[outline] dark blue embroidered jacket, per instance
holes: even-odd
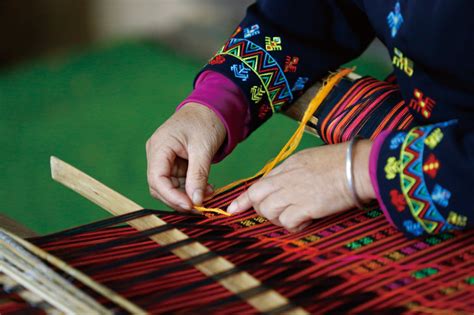
[[[415,118],[416,127],[406,132],[392,132],[384,141],[378,159],[377,176],[381,197],[395,224],[412,236],[474,226],[474,35],[474,1],[420,0],[416,1],[330,0],[261,0],[250,7],[245,18],[229,40],[204,69],[217,71],[227,76],[240,87],[247,97],[252,117],[251,128],[255,129],[275,112],[292,103],[308,86],[362,53],[375,36],[385,44],[392,58],[394,71],[404,100]],[[405,200],[394,202],[393,196],[399,194]]]

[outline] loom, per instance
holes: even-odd
[[[231,217],[208,212],[203,215],[146,209],[63,161],[51,157],[52,177],[113,214],[110,218],[48,235],[23,239],[4,229],[0,230],[0,281],[3,286],[0,302],[0,314],[39,313],[102,314],[179,313],[264,313],[268,314],[353,313],[472,314],[474,310],[474,233],[456,231],[409,240],[388,223],[380,209],[352,210],[315,221],[303,231],[292,234],[249,211]],[[237,186],[219,193],[205,203],[206,207],[224,209],[257,178],[242,181]]]

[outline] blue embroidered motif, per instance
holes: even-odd
[[[395,5],[394,10],[390,12],[387,16],[387,22],[389,27],[390,27],[392,39],[393,38],[397,35],[398,30],[400,29],[401,25],[404,21],[403,17],[400,11],[400,2],[396,1],[398,2]]]
[[[305,85],[309,79],[310,78],[304,77],[298,77],[298,78],[294,85],[292,89],[292,91],[298,91],[304,89]]]
[[[245,28],[244,29],[244,38],[249,38],[253,36],[261,34],[260,33],[260,26],[257,24],[255,24],[249,27]]]
[[[405,220],[403,223],[405,230],[410,233],[416,236],[419,236],[423,234],[423,229],[420,224],[419,222],[415,222],[412,220]]]
[[[393,150],[397,149],[404,141],[405,139],[405,133],[399,133],[393,137],[390,142],[390,149]]]
[[[437,184],[435,184],[431,196],[433,201],[440,205],[444,207],[448,207],[450,196],[451,198],[451,193],[446,189]]]
[[[231,66],[230,70],[234,72],[234,76],[237,78],[242,79],[240,80],[245,81],[249,78],[249,74],[250,69],[246,67],[242,62],[240,65],[234,64]]]

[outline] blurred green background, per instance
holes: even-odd
[[[79,54],[66,54],[29,63],[0,74],[0,124],[2,156],[0,167],[2,174],[0,178],[0,196],[2,212],[40,233],[50,232],[103,218],[107,213],[75,193],[52,181],[50,177],[49,156],[54,155],[70,163],[146,207],[164,209],[164,205],[149,196],[146,180],[145,142],[155,129],[173,113],[176,106],[191,90],[192,82],[203,61],[184,56],[160,45],[142,41],[126,41],[95,47]],[[296,128],[296,123],[281,115],[277,115],[236,149],[232,155],[212,169],[210,182],[218,186],[253,174],[269,159],[274,156]],[[354,62],[359,65],[358,73],[371,73],[382,77],[385,72],[382,65],[362,59]],[[301,148],[320,144],[315,137],[305,136]]]

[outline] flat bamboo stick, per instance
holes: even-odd
[[[52,178],[73,190],[115,215],[120,215],[132,212],[144,208],[79,170],[55,157],[51,156],[51,166]],[[289,304],[289,300],[278,292],[270,289],[256,296],[247,299],[247,302],[259,311],[264,312]],[[244,271],[218,281],[230,291],[236,294],[263,285],[260,281]],[[217,257],[194,266],[208,277],[235,268],[234,264],[222,257]],[[172,251],[174,254],[184,260],[209,252],[210,250],[199,242],[195,242]],[[151,237],[151,239],[161,245],[166,245],[190,238],[186,234],[177,229],[173,229]],[[161,226],[167,224],[163,220],[153,215],[133,220],[128,222],[133,227],[141,231]],[[295,307],[287,314],[309,314],[303,308]]]
[[[42,259],[49,262],[56,267],[62,270],[83,282],[84,284],[89,285],[81,276],[80,272],[76,271],[60,260],[32,244],[0,228],[0,271],[15,281],[19,283],[32,293],[43,299],[61,311],[67,314],[85,313],[94,314],[112,314],[108,310],[91,298],[73,286],[40,260],[38,258]],[[88,278],[87,280],[97,287],[97,284]]]

